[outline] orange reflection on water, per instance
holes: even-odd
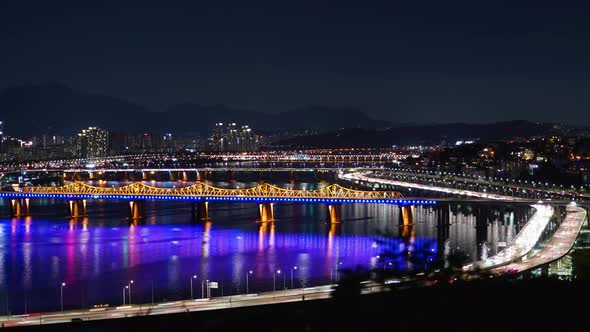
[[[209,256],[210,242],[210,234],[212,222],[208,221],[207,220],[204,224],[203,230],[202,251],[202,255],[203,257],[207,257]]]

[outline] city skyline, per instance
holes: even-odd
[[[562,330],[578,324],[585,327],[586,294],[590,287],[590,92],[590,2],[512,1],[307,1],[113,1],[30,1],[4,2],[0,8],[0,308],[0,327],[44,331],[254,331],[507,330]],[[547,307],[558,314],[539,315]]]

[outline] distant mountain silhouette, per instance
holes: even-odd
[[[531,136],[549,133],[553,126],[549,124],[539,124],[521,120],[501,122],[487,124],[466,124],[462,123],[423,125],[403,125],[384,130],[348,129],[324,133],[312,136],[303,136],[293,138],[277,143],[281,145],[301,148],[314,147],[329,147],[333,148],[344,147],[390,147],[394,145],[424,145],[439,144],[443,141],[453,144],[458,140],[478,139],[482,141],[490,141],[510,138]]]
[[[33,86],[22,86],[6,89],[0,92],[0,108],[2,120],[5,121],[5,130],[8,135],[16,136],[25,135],[33,135],[41,133],[61,133],[72,134],[81,129],[90,126],[97,126],[109,128],[133,128],[135,119],[148,112],[146,108],[121,99],[97,94],[86,93],[74,90],[64,85],[53,83],[52,84]]]
[[[233,109],[222,105],[204,106],[193,103],[184,103],[171,106],[164,112],[155,112],[143,106],[118,98],[97,94],[78,91],[62,84],[54,83],[43,85],[31,85],[9,88],[0,92],[0,121],[5,121],[5,131],[11,136],[30,136],[42,133],[58,133],[73,134],[79,130],[91,126],[99,126],[112,131],[143,132],[141,131],[162,132],[168,131],[179,134],[188,132],[206,134],[216,122],[235,122],[239,124],[249,124],[252,128],[267,132],[279,129],[290,129],[313,128],[323,130],[354,127],[365,128],[382,128],[392,125],[387,122],[372,119],[357,109],[345,108],[310,106],[276,114],[267,114],[251,110]]]

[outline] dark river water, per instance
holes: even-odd
[[[210,206],[210,222],[192,221],[190,202],[150,201],[145,202],[146,217],[139,222],[128,220],[128,202],[123,200],[88,200],[88,218],[68,219],[66,200],[60,199],[32,200],[30,218],[9,218],[8,200],[0,201],[2,216],[0,223],[0,313],[9,312],[16,314],[27,312],[60,310],[60,285],[64,281],[63,296],[65,310],[100,304],[122,305],[125,286],[131,283],[131,303],[137,303],[190,298],[191,278],[193,282],[193,297],[201,298],[202,280],[218,281],[220,288],[212,290],[212,296],[245,293],[247,277],[249,293],[295,287],[308,287],[337,281],[343,269],[360,267],[393,269],[409,273],[417,273],[455,251],[463,251],[472,260],[493,255],[515,236],[531,211],[528,207],[477,205],[447,205],[415,207],[413,225],[400,227],[400,207],[393,205],[374,205],[352,204],[342,206],[342,223],[335,226],[327,224],[327,207],[320,204],[276,204],[274,210],[276,220],[272,223],[257,223],[257,208],[255,203],[213,202]],[[282,187],[309,189],[321,187],[323,183],[273,183]],[[219,187],[254,187],[257,182],[214,182]],[[450,226],[441,223],[442,209],[448,210]],[[183,186],[182,182],[150,183],[159,186]],[[101,185],[123,185],[101,181]],[[383,259],[386,253],[393,254],[393,258]]]

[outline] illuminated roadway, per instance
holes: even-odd
[[[280,290],[256,294],[248,294],[192,300],[184,300],[151,304],[135,304],[116,307],[96,308],[39,314],[39,313],[24,315],[0,316],[0,321],[4,327],[23,326],[62,323],[72,322],[72,319],[91,320],[114,319],[138,316],[155,315],[199,311],[214,310],[282,303],[329,298],[333,289],[330,285],[302,289]]]
[[[501,273],[508,270],[517,271],[525,271],[530,270],[540,265],[546,264],[556,260],[564,256],[571,250],[578,235],[587,216],[587,210],[572,204],[567,209],[567,214],[563,221],[549,241],[538,251],[534,251],[519,261],[503,266],[492,269],[493,273]]]
[[[440,187],[394,180],[370,177],[364,173],[359,172],[357,173],[339,173],[338,177],[345,180],[352,181],[360,181],[404,187],[431,191],[449,194],[458,195],[490,200],[505,201],[529,201],[529,200],[521,198],[488,193],[459,189]]]
[[[537,204],[532,206],[535,210],[534,214],[527,222],[508,246],[495,255],[469,265],[465,266],[463,270],[473,270],[474,268],[487,269],[510,263],[522,257],[532,250],[539,240],[554,212],[554,208],[548,205]]]

